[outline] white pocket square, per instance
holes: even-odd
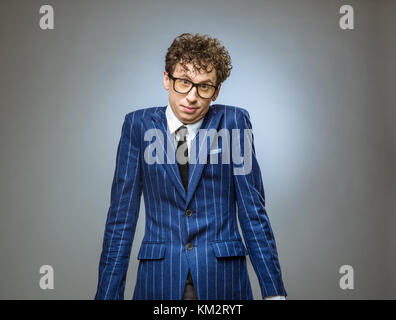
[[[216,154],[220,152],[221,152],[221,150],[223,149],[220,148],[211,150],[210,151],[209,155],[210,154]]]

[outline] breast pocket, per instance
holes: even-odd
[[[222,148],[218,148],[210,150],[209,154],[217,154],[221,152],[222,150]]]
[[[166,247],[165,243],[161,242],[142,242],[138,255],[137,259],[140,260],[158,260],[163,259],[165,255]]]

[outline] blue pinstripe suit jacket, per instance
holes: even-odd
[[[177,163],[160,163],[148,164],[144,159],[144,150],[154,141],[145,141],[144,136],[147,129],[156,129],[164,135],[162,150],[166,160],[169,152],[175,153],[175,143],[166,123],[165,106],[142,109],[126,114],[117,151],[115,174],[112,185],[110,206],[108,211],[100,260],[98,285],[95,299],[123,299],[131,248],[139,212],[141,196],[143,192],[145,207],[145,234],[138,254],[139,264],[133,298],[137,300],[178,300],[182,298],[186,278],[190,268],[197,296],[199,300],[253,299],[246,263],[246,255],[249,255],[259,281],[262,296],[287,295],[284,288],[275,240],[266,211],[262,178],[253,143],[252,167],[248,175],[233,175],[233,162],[223,163],[220,155],[217,164],[210,162],[209,146],[214,149],[207,136],[202,139],[198,134],[194,139],[196,150],[196,164],[190,163],[188,193],[183,187]],[[243,151],[243,129],[251,129],[249,114],[244,108],[212,104],[204,118],[201,129],[241,129],[240,142]],[[198,162],[200,147],[206,154],[208,159],[206,164]],[[226,152],[221,137],[217,142],[216,152]],[[238,230],[237,217],[239,221],[246,247]],[[207,148],[202,148],[201,142],[209,141]],[[193,214],[185,214],[190,209]]]

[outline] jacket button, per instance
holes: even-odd
[[[192,250],[193,249],[193,245],[191,243],[187,243],[186,247],[188,250]]]
[[[188,209],[186,211],[186,216],[191,216],[192,214],[192,210]]]

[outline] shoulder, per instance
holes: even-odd
[[[167,107],[159,106],[157,107],[151,107],[141,108],[128,113],[125,115],[125,119],[130,121],[141,120],[144,118],[148,117],[162,109],[164,109]]]
[[[230,105],[217,104],[213,104],[212,106],[217,112],[221,112],[225,115],[228,120],[228,118],[230,119],[235,118],[233,119],[238,119],[245,116],[246,117],[250,118],[249,112],[244,108],[242,107]]]
[[[124,122],[123,125],[124,129],[128,132],[132,131],[134,135],[141,131],[143,121],[152,114],[157,111],[160,107],[150,107],[148,108],[143,108],[137,109],[126,114],[124,118]]]
[[[237,106],[229,105],[216,104],[211,107],[215,108],[216,112],[220,112],[223,113],[223,117],[227,127],[232,128],[240,128],[241,126],[245,126],[250,123],[250,117],[249,113],[245,108]]]

